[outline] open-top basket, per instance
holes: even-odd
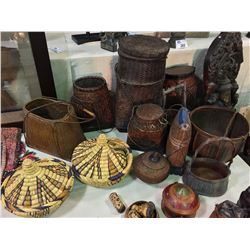
[[[231,172],[229,168],[232,160],[227,165],[223,162],[218,160],[215,158],[197,157],[199,153],[202,149],[210,144],[215,142],[219,143],[218,146],[220,149],[220,144],[227,142],[231,145],[231,155],[234,155],[235,149],[233,142],[228,138],[223,137],[217,138],[208,139],[199,146],[196,150],[194,155],[192,159],[186,166],[183,177],[183,182],[191,187],[199,194],[212,197],[222,196],[226,191],[228,186],[228,182]]]

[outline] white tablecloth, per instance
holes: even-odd
[[[181,176],[171,175],[165,180],[158,184],[147,184],[138,179],[131,172],[123,181],[112,187],[104,189],[98,188],[83,184],[76,180],[72,191],[68,198],[50,217],[113,217],[124,217],[124,214],[119,214],[112,205],[109,199],[109,194],[112,192],[117,192],[127,207],[134,202],[141,200],[150,201],[154,202],[159,213],[160,217],[165,217],[160,208],[162,191],[168,185],[177,181],[182,182]],[[237,203],[237,201],[241,192],[247,188],[250,184],[250,167],[238,156],[236,156],[230,168],[231,170],[231,174],[229,180],[228,190],[223,196],[214,198],[202,196],[199,196],[200,200],[200,207],[195,217],[209,217],[214,208],[216,203],[220,203],[227,199]],[[126,141],[127,135],[126,133],[120,133],[115,129],[107,134],[107,136],[114,137],[118,137]],[[9,217],[18,218],[4,209],[3,209],[1,205],[0,213],[0,217]],[[38,157],[42,158],[51,156],[36,150],[26,147],[29,149],[36,152]],[[87,138],[95,138],[98,134],[98,132],[90,132],[85,134]],[[133,151],[133,155],[138,155],[140,151]]]

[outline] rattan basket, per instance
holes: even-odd
[[[103,133],[97,137],[99,138],[84,141],[77,146],[74,151],[72,157],[72,168],[75,175],[81,182],[97,187],[107,187],[116,184],[128,174],[132,165],[132,155],[131,150],[127,144],[119,139],[115,138],[107,138]]]
[[[73,186],[74,180],[70,167],[63,162],[55,159],[45,159],[34,162],[27,158],[18,169],[4,180],[1,187],[2,201],[2,205],[10,212],[23,217],[42,217],[51,213],[57,209],[68,196]]]

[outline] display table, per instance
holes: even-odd
[[[132,171],[126,178],[116,185],[109,188],[102,189],[83,184],[76,180],[72,191],[70,195],[61,206],[52,214],[48,217],[95,217],[124,217],[124,214],[119,214],[112,205],[108,195],[112,192],[117,192],[127,207],[137,200],[153,201],[159,213],[160,217],[165,217],[160,207],[162,192],[166,186],[174,182],[182,182],[182,178],[180,176],[172,175],[162,182],[158,184],[146,184],[134,176]],[[240,193],[250,185],[250,167],[238,156],[236,156],[230,168],[231,172],[228,189],[224,196],[212,198],[211,197],[199,196],[200,200],[200,207],[197,212],[196,217],[202,217],[207,218],[212,212],[216,204],[228,200],[235,202],[238,200]],[[121,133],[114,129],[106,135],[109,137],[118,137],[126,142],[127,137],[127,133]],[[0,217],[6,217],[19,218],[1,207],[0,205]],[[27,149],[36,152],[38,157],[43,158],[52,156],[27,147]],[[85,134],[87,139],[94,138],[100,133],[96,132],[90,132]],[[134,157],[142,152],[133,150]]]

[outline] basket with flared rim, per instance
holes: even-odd
[[[10,212],[23,217],[43,217],[55,211],[68,196],[73,186],[74,180],[70,167],[63,162],[56,159],[44,159],[34,162],[29,159],[25,159],[19,168],[5,179],[1,186],[2,201],[3,207],[7,209]]]
[[[117,138],[107,138],[103,133],[97,137],[99,138],[84,141],[77,146],[74,151],[72,157],[72,169],[75,175],[81,182],[98,187],[107,187],[116,184],[128,174],[132,165],[132,159],[133,159],[131,151],[128,145],[124,142]]]

